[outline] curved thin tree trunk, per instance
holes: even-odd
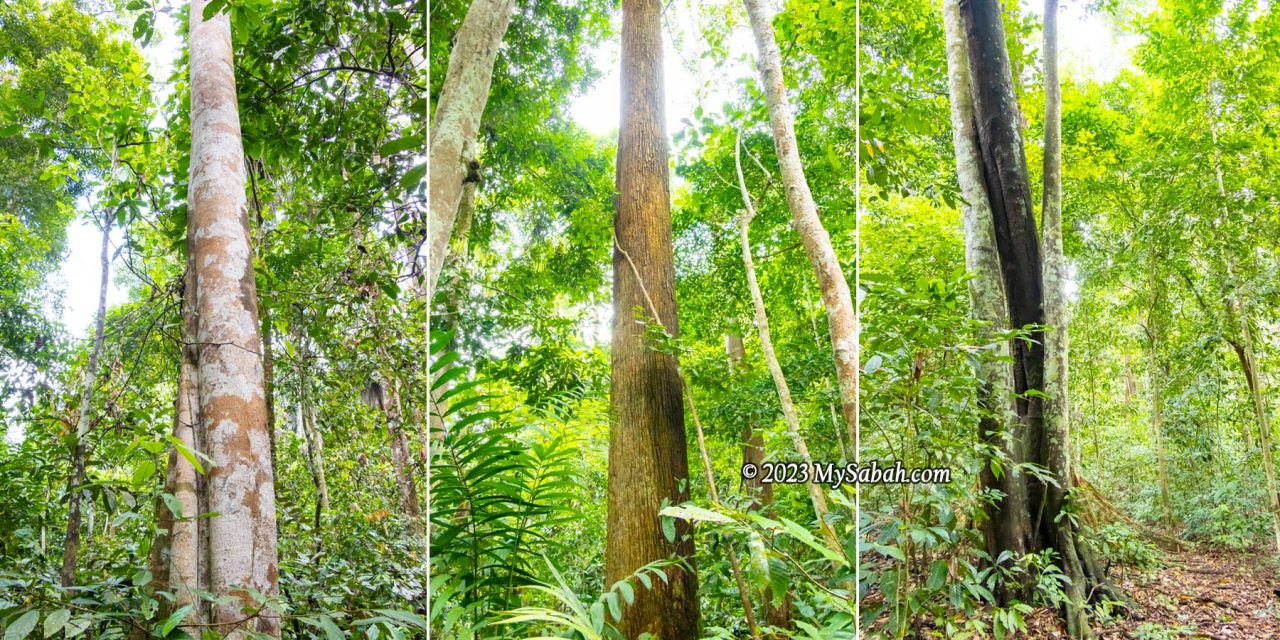
[[[761,349],[774,383],[788,430],[797,453],[805,465],[812,467],[812,457],[800,429],[799,420],[792,396],[772,343],[768,317],[756,275],[749,237],[749,226],[756,213],[753,202],[747,189],[741,165],[741,140],[739,135],[735,145],[735,160],[740,192],[746,212],[738,219],[742,258],[748,287],[753,303],[755,322],[761,343]],[[810,481],[806,486],[825,540],[835,553],[843,553],[842,546],[826,519],[829,509],[823,492],[816,482]]]
[[[103,348],[105,317],[110,265],[109,244],[114,212],[106,211],[103,217],[100,261],[101,275],[93,341],[83,380],[72,461],[72,469],[68,482],[68,521],[64,544],[64,552],[60,578],[62,586],[69,587],[75,584],[78,557],[80,545],[82,490],[86,477],[87,440],[91,427],[91,414],[93,394],[101,353]],[[119,162],[113,147],[112,158],[113,173]]]
[[[433,296],[457,216],[468,166],[466,150],[474,147],[479,126],[489,94],[494,64],[499,46],[510,22],[514,0],[473,0],[457,34],[430,131],[429,160],[428,269],[426,291],[428,304]]]
[[[848,283],[827,232],[823,226],[805,175],[796,143],[793,115],[785,91],[780,54],[772,24],[772,12],[765,0],[744,0],[749,16],[757,47],[760,76],[768,107],[781,176],[794,226],[802,241],[815,273],[826,310],[840,392],[842,411],[851,440],[856,443],[859,354],[857,320]]]
[[[260,610],[247,588],[271,597],[278,592],[278,560],[274,490],[257,299],[245,195],[245,180],[229,15],[224,12],[203,20],[207,0],[192,0],[190,11],[191,158],[188,200],[189,226],[195,270],[199,383],[199,413],[213,465],[208,474],[209,509],[217,514],[208,524],[209,589],[216,594],[234,596],[213,609],[212,621],[231,639],[245,638],[247,627],[271,637],[279,637],[280,617],[268,610]]]
[[[636,570],[659,559],[680,558],[682,565],[665,568],[669,581],[654,580],[652,589],[636,588],[634,604],[624,610],[618,629],[629,640],[647,633],[664,638],[697,638],[699,626],[698,590],[692,524],[676,519],[673,540],[664,533],[659,511],[665,502],[676,506],[689,500],[689,474],[681,379],[675,355],[658,350],[637,318],[637,311],[674,337],[678,335],[662,72],[661,3],[657,0],[623,0],[621,42],[621,112],[616,175],[617,186],[613,260],[613,314],[610,399],[612,428],[609,443],[606,584],[629,578]]]

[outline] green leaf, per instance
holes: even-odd
[[[194,467],[197,472],[204,476],[205,472],[194,451],[180,440],[173,436],[166,434],[166,438],[175,448],[180,455]]]
[[[193,605],[187,605],[177,610],[166,619],[158,628],[159,632],[162,637],[167,637],[172,630],[179,624],[192,609]]]
[[[419,629],[427,630],[427,623],[426,619],[419,615],[406,611],[386,609],[378,609],[374,611],[387,617],[404,623]]]
[[[144,459],[135,468],[132,477],[132,484],[136,487],[140,487],[149,480],[156,470],[156,466],[154,462],[148,459]]]
[[[43,634],[44,638],[48,638],[60,632],[64,627],[70,618],[70,611],[64,608],[53,612],[46,617],[43,627]]]
[[[39,618],[39,611],[31,610],[24,614],[7,628],[3,640],[19,640],[28,636],[34,629]]]
[[[423,139],[421,135],[409,135],[388,142],[382,145],[378,153],[384,157],[389,157],[403,151],[422,148],[423,144]]]
[[[408,191],[415,189],[423,180],[426,174],[427,168],[427,164],[423,163],[410,168],[402,177],[399,184],[402,189]]]
[[[211,19],[220,12],[228,4],[228,0],[211,0],[205,7],[203,13],[203,20],[207,21]]]

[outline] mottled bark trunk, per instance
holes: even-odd
[[[75,584],[78,556],[80,547],[81,523],[82,488],[86,480],[87,439],[92,425],[91,414],[94,387],[97,379],[97,372],[104,341],[105,316],[110,264],[109,243],[114,211],[105,211],[103,217],[100,262],[101,271],[98,304],[95,319],[93,340],[83,379],[70,475],[68,481],[68,521],[64,544],[64,552],[60,578],[62,586],[69,587]],[[112,169],[116,167],[117,161],[113,150]]]
[[[978,382],[978,402],[983,414],[978,426],[980,439],[1002,453],[1002,460],[985,465],[980,476],[983,487],[999,490],[1005,497],[985,508],[987,519],[983,529],[988,553],[994,558],[1004,549],[1020,556],[1025,553],[1029,527],[1025,478],[1013,465],[1023,459],[1021,440],[1022,431],[1013,404],[1013,384],[1011,370],[1004,362],[1010,355],[1008,344],[994,337],[1009,326],[1008,315],[991,213],[982,176],[982,159],[979,151],[968,64],[968,55],[957,0],[943,0],[943,11],[957,179],[963,202],[961,208],[966,264],[972,276],[969,285],[972,315],[984,325],[983,341],[995,344],[993,357],[979,362],[975,371]]]
[[[193,0],[190,9],[191,156],[188,201],[188,225],[195,268],[200,417],[212,463],[208,476],[209,509],[217,514],[208,524],[209,589],[216,594],[235,596],[213,609],[212,621],[231,639],[245,638],[247,628],[277,638],[280,628],[278,615],[258,608],[247,589],[271,596],[277,594],[278,570],[274,491],[257,300],[245,194],[245,181],[229,16],[225,12],[203,20],[207,0]]]
[[[630,640],[648,632],[663,638],[696,638],[700,626],[692,524],[677,519],[674,540],[667,539],[658,513],[664,502],[677,505],[689,500],[689,475],[681,381],[676,357],[656,349],[646,336],[646,328],[635,321],[638,313],[678,337],[662,72],[661,3],[657,0],[623,0],[621,42],[621,116],[616,173],[617,191],[614,225],[613,282],[613,312],[610,401],[612,426],[609,446],[606,584],[625,579],[647,563],[675,556],[685,564],[666,568],[669,581],[654,580],[652,589],[637,588],[635,602],[625,610],[618,630]]]
[[[1068,387],[1069,339],[1068,335],[1069,311],[1066,289],[1068,270],[1063,248],[1061,142],[1061,90],[1058,77],[1057,45],[1058,0],[1045,0],[1044,38],[1045,126],[1043,170],[1042,231],[1044,263],[1045,321],[1049,325],[1045,334],[1045,382],[1043,451],[1038,455],[1058,482],[1045,485],[1045,514],[1062,514],[1066,508],[1074,477]],[[1064,613],[1070,638],[1081,638],[1090,636],[1086,606],[1086,577],[1079,557],[1076,526],[1069,518],[1050,520],[1041,520],[1046,542],[1059,548],[1062,567],[1069,581],[1063,588],[1068,598]]]
[[[201,583],[201,545],[200,528],[207,520],[200,517],[200,496],[204,479],[193,464],[173,446],[168,455],[165,492],[175,497],[178,513],[173,512],[165,501],[157,499],[156,504],[158,534],[151,553],[152,581],[150,586],[153,591],[167,591],[175,595],[174,603],[162,605],[161,616],[186,605],[199,603],[194,591],[207,587]],[[199,450],[195,429],[199,420],[197,347],[194,343],[197,321],[194,308],[195,286],[193,262],[189,253],[184,282],[182,310],[182,344],[180,350],[173,436],[195,456]],[[207,622],[207,608],[198,605],[183,621],[195,625]],[[193,635],[198,635],[198,627],[184,625],[184,630]]]
[[[748,424],[741,428],[741,453],[743,466],[750,464],[759,468],[765,457],[763,432],[758,425]],[[757,474],[750,478],[742,477],[741,484],[744,494],[750,498],[749,510],[769,512],[773,502],[773,491],[771,483],[763,483],[761,474]],[[725,335],[725,346],[728,359],[730,376],[734,379],[741,379],[747,372],[744,343],[742,337],[735,332]]]
[[[382,401],[382,409],[385,414],[391,448],[393,465],[399,496],[399,509],[410,521],[412,531],[419,531],[421,527],[419,506],[415,478],[413,473],[408,442],[403,425],[403,409],[397,383],[393,377],[384,381]]]
[[[428,269],[426,290],[428,303],[433,295],[446,253],[463,193],[468,163],[464,151],[474,147],[479,126],[489,93],[497,51],[511,19],[513,0],[473,0],[457,34],[430,131],[429,160]]]
[[[794,120],[786,94],[781,65],[781,57],[772,24],[773,14],[766,0],[744,0],[750,19],[757,49],[759,70],[769,112],[776,152],[787,203],[793,217],[793,225],[800,237],[816,276],[827,315],[830,336],[833,347],[843,415],[847,429],[852,435],[857,430],[859,349],[857,321],[849,286],[827,232],[823,226],[805,175],[796,142]]]
[[[800,429],[798,414],[787,382],[773,347],[768,317],[756,275],[749,237],[749,226],[756,213],[752,199],[747,189],[741,165],[741,137],[735,143],[735,159],[738,184],[745,211],[738,221],[739,225],[741,253],[749,292],[753,303],[755,323],[761,343],[761,350],[773,380],[787,427],[797,453],[806,465],[812,466],[812,457]],[[814,482],[807,482],[806,486],[825,540],[835,553],[842,553],[843,548],[826,518],[829,510],[823,490]]]

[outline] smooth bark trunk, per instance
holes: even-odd
[[[245,195],[245,180],[229,15],[223,12],[203,20],[207,0],[193,0],[190,9],[191,156],[188,201],[188,225],[195,269],[200,418],[212,464],[207,477],[209,510],[218,514],[208,524],[209,589],[215,594],[234,596],[213,609],[212,621],[230,639],[246,638],[246,628],[274,638],[280,635],[279,615],[256,605],[247,588],[271,597],[278,593],[278,560],[274,490],[257,299]]]
[[[848,282],[820,217],[804,172],[795,137],[794,120],[786,93],[781,66],[781,56],[772,24],[773,14],[766,0],[744,0],[749,16],[757,48],[759,72],[769,112],[775,148],[788,206],[792,214],[794,227],[800,236],[818,282],[827,317],[841,399],[842,411],[847,430],[852,434],[856,433],[858,421],[858,373],[859,365],[857,320]]]
[[[95,319],[93,340],[83,379],[72,461],[72,468],[68,483],[68,521],[64,544],[64,552],[60,577],[62,586],[69,587],[75,584],[79,550],[81,545],[81,522],[82,488],[86,480],[87,439],[92,426],[91,415],[93,395],[104,338],[105,317],[110,265],[109,244],[114,212],[106,211],[103,216],[100,261],[101,272],[98,303]],[[112,169],[117,165],[116,153],[113,148]]]
[[[1045,513],[1062,514],[1068,507],[1069,492],[1074,479],[1068,386],[1069,360],[1069,309],[1067,295],[1068,268],[1063,248],[1061,142],[1061,90],[1058,77],[1057,45],[1058,0],[1045,0],[1044,40],[1045,124],[1043,171],[1042,230],[1044,263],[1045,321],[1049,325],[1045,333],[1045,381],[1043,450],[1039,456],[1058,482],[1045,485]],[[1059,551],[1063,570],[1069,581],[1063,587],[1068,598],[1064,613],[1069,637],[1082,638],[1090,636],[1086,605],[1086,579],[1077,550],[1076,526],[1068,517],[1055,521],[1042,521],[1047,543],[1051,541]]]
[[[800,429],[798,414],[789,387],[772,343],[770,327],[766,309],[756,275],[749,237],[749,224],[756,214],[753,201],[747,189],[741,163],[741,141],[739,136],[735,145],[735,159],[739,190],[745,210],[738,220],[742,258],[749,291],[753,303],[755,323],[761,344],[761,350],[774,383],[786,424],[795,449],[805,465],[812,467],[812,457]],[[842,553],[843,548],[826,518],[829,512],[824,492],[816,483],[811,481],[806,486],[825,541],[837,553]]]
[[[665,536],[659,511],[664,503],[675,505],[689,501],[689,474],[681,379],[675,355],[658,350],[646,334],[654,329],[637,322],[637,313],[674,337],[679,333],[676,309],[662,63],[661,3],[657,0],[624,0],[622,4],[621,59],[621,114],[616,173],[617,186],[613,262],[613,312],[610,397],[612,427],[609,446],[606,585],[625,579],[647,563],[675,557],[683,564],[665,568],[669,581],[654,580],[652,589],[636,588],[634,603],[624,611],[618,629],[629,640],[648,632],[663,638],[697,638],[700,626],[692,524],[677,519],[673,541]]]
[[[466,151],[474,148],[478,129],[489,94],[494,64],[499,47],[511,19],[513,0],[473,0],[456,37],[430,131],[429,160],[428,269],[426,291],[428,304],[433,296],[463,195],[468,165]]]

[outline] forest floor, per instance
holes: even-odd
[[[1112,622],[1095,628],[1096,638],[1158,640],[1185,638],[1245,640],[1280,638],[1280,585],[1275,568],[1267,556],[1240,552],[1198,550],[1165,556],[1162,567],[1146,571],[1127,569],[1114,571],[1112,576],[1117,585],[1134,600],[1135,608]],[[1052,611],[1041,610],[1029,622],[1029,638],[1066,637]]]

